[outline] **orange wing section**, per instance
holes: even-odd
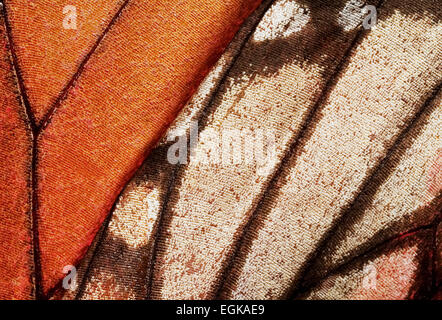
[[[54,103],[60,93],[67,85],[76,72],[84,58],[88,55],[101,35],[125,1],[121,0],[102,0],[98,1],[82,0],[9,0],[5,3],[12,32],[12,38],[24,83],[35,121],[39,124],[46,113]]]
[[[20,103],[17,93],[16,81],[10,58],[8,40],[3,17],[0,12],[0,222],[0,299],[30,299],[33,293],[32,280],[33,271],[30,203],[31,151],[32,144],[30,131],[27,126],[24,107]]]
[[[38,140],[37,173],[38,205],[37,209],[39,239],[41,255],[43,293],[47,293],[64,275],[62,271],[65,265],[76,264],[85,252],[123,187],[185,103],[222,52],[243,21],[259,4],[260,0],[229,0],[135,1],[129,3],[88,62],[81,76],[57,110]]]

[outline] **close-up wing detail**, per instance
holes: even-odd
[[[108,0],[104,1],[64,0],[49,1],[0,0],[0,266],[0,299],[105,300],[378,300],[441,299],[442,285],[442,7],[439,0],[184,0],[178,1]]]

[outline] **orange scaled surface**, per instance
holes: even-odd
[[[98,1],[84,0],[7,0],[5,3],[11,27],[13,41],[25,87],[36,122],[39,123],[47,111],[51,108],[60,92],[68,83],[78,68],[80,64],[92,48],[113,17],[124,2],[124,0],[102,0]],[[77,19],[72,19],[75,12]],[[74,13],[72,6],[76,8]]]
[[[84,71],[71,89],[38,139],[37,172],[38,205],[37,209],[43,291],[44,295],[61,280],[63,267],[70,264],[76,264],[85,252],[116,199],[117,195],[191,95],[233,36],[246,16],[254,10],[260,0],[227,0],[139,1],[131,0],[85,66]]]
[[[16,82],[10,58],[7,36],[3,17],[0,15],[0,222],[0,299],[29,299],[33,294],[32,284],[33,264],[31,238],[30,197],[31,148],[32,144],[30,131],[27,125],[24,107],[20,103]]]

